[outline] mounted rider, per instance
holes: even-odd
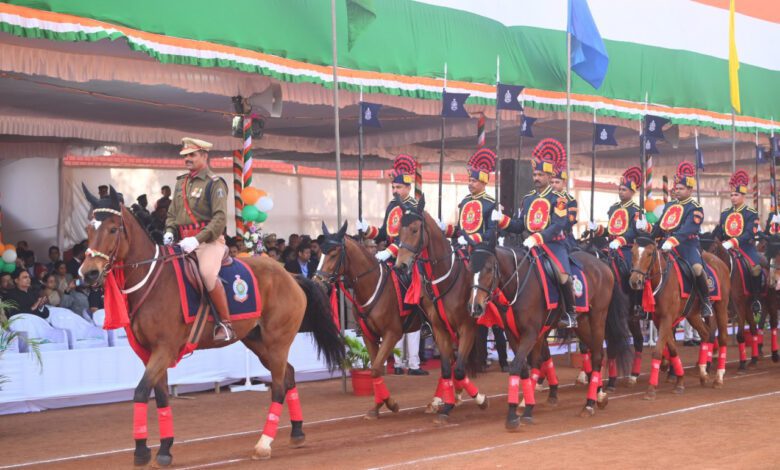
[[[719,223],[712,234],[720,239],[724,248],[730,252],[738,252],[747,262],[750,272],[750,277],[744,278],[752,297],[752,308],[755,314],[761,311],[759,298],[761,287],[761,279],[762,265],[766,264],[765,260],[758,252],[755,245],[755,237],[759,230],[760,223],[757,211],[745,204],[745,196],[748,190],[750,177],[746,171],[738,170],[730,177],[729,184],[731,196],[732,207],[725,209],[721,214]]]
[[[577,243],[573,235],[573,227],[577,224],[578,216],[578,204],[575,198],[568,192],[567,183],[568,176],[566,168],[566,158],[557,162],[554,166],[554,173],[551,179],[550,184],[553,190],[558,193],[566,195],[567,201],[566,229],[565,231],[567,250],[571,251],[578,247]]]
[[[435,220],[448,239],[458,235],[458,243],[463,246],[469,245],[467,237],[474,243],[479,243],[494,238],[497,224],[492,217],[496,208],[496,199],[486,193],[486,186],[489,182],[489,174],[495,170],[495,154],[487,148],[483,148],[475,152],[469,160],[467,166],[469,194],[458,204],[458,224],[445,224],[441,221]],[[508,219],[504,226],[498,227],[503,229],[508,225]]]
[[[632,248],[637,234],[636,223],[643,211],[632,199],[637,190],[641,188],[642,180],[642,173],[639,167],[634,166],[626,170],[621,177],[618,189],[618,195],[620,200],[611,206],[608,212],[609,221],[605,231],[604,227],[597,225],[592,221],[588,223],[588,229],[592,231],[598,236],[603,236],[605,232],[609,240],[609,248],[616,251],[617,255],[623,260],[623,265],[627,267],[629,272],[633,264],[632,257]],[[624,285],[625,290],[634,294],[637,298],[632,299],[634,306],[641,306],[641,291],[631,290],[627,284],[627,273],[623,273]]]
[[[691,266],[694,277],[694,284],[699,292],[702,303],[702,317],[706,318],[713,314],[712,305],[709,296],[709,288],[700,246],[700,227],[704,217],[703,208],[690,196],[696,184],[695,177],[695,167],[689,162],[681,162],[678,166],[674,179],[676,200],[671,201],[666,205],[658,223],[654,226],[650,237],[654,239],[665,238],[660,248],[666,252],[672,251],[687,262]],[[647,227],[647,223],[643,218],[636,225],[641,231]]]
[[[165,245],[171,245],[178,234],[179,245],[184,253],[195,252],[201,276],[205,287],[220,319],[215,328],[214,341],[231,341],[235,338],[230,319],[226,294],[223,284],[219,281],[218,276],[222,261],[228,251],[224,237],[226,222],[228,187],[224,179],[214,174],[208,165],[209,151],[212,147],[211,143],[197,139],[186,137],[182,139],[183,147],[180,153],[189,172],[178,177],[166,220],[163,241]]]
[[[523,241],[523,245],[529,249],[537,247],[545,252],[555,267],[564,305],[564,313],[559,322],[560,328],[576,328],[575,297],[571,277],[571,271],[565,235],[569,201],[565,194],[555,192],[550,185],[550,180],[556,173],[556,163],[559,171],[566,157],[565,149],[558,140],[548,138],[539,142],[533,152],[533,177],[536,190],[523,197],[519,217],[513,218],[507,223],[508,216],[502,216],[498,226],[506,226],[507,231],[514,233],[529,232],[529,236]]]

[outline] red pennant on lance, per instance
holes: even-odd
[[[110,330],[124,327],[130,324],[127,300],[127,296],[120,291],[125,282],[124,275],[124,271],[120,270],[115,271],[113,270],[108,273],[104,286],[104,306],[106,314],[103,329]]]
[[[656,304],[653,293],[653,289],[650,281],[646,280],[643,292],[642,299],[642,307],[644,311],[651,313],[655,313],[655,304]]]
[[[412,273],[412,279],[409,287],[405,295],[404,300],[404,304],[414,305],[419,304],[421,295],[421,280],[420,276],[419,269],[415,266]]]

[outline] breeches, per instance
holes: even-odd
[[[221,267],[221,263],[227,251],[227,247],[223,236],[221,236],[214,242],[200,244],[195,251],[199,266],[200,275],[208,292],[212,291],[216,285],[219,271]]]

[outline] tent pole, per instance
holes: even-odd
[[[363,167],[364,163],[363,146],[363,115],[362,110],[363,92],[362,85],[360,86],[359,115],[358,123],[359,125],[359,152],[358,185],[358,219],[363,221]]]
[[[731,160],[732,166],[731,170],[732,174],[736,171],[736,136],[735,119],[735,115],[733,107],[732,110],[731,116],[732,124],[732,162]]]
[[[567,63],[566,86],[566,155],[567,184],[567,188],[570,193],[573,189],[573,186],[571,177],[570,164],[572,156],[571,153],[571,102],[570,98],[571,90],[571,33],[567,33]]]
[[[700,168],[698,152],[699,150],[698,135],[698,131],[695,127],[695,146],[697,151],[696,154],[696,160],[695,164],[696,172],[696,192],[697,202],[701,205],[700,190]]]
[[[498,93],[497,91],[496,100],[496,134],[497,138],[496,149],[496,163],[495,190],[496,204],[501,205],[500,196],[500,164],[501,160],[500,145],[500,140],[501,118],[498,98]],[[496,63],[497,63],[496,86],[500,83],[500,59],[498,55]]]
[[[443,170],[445,142],[445,123],[446,119],[442,114],[441,124],[440,147],[439,173],[438,178],[438,219],[442,221],[442,204]],[[447,79],[447,64],[445,61],[444,68],[444,76],[442,102],[444,99],[444,92],[446,91]]]
[[[594,222],[594,211],[595,189],[595,172],[596,150],[596,144],[595,146],[596,138],[596,109],[594,106],[593,111],[593,118],[594,132],[592,144],[591,172],[590,199],[590,222]],[[570,178],[572,176],[566,175]]]

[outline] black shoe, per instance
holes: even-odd
[[[707,280],[707,275],[703,273],[696,278],[697,289],[700,297],[701,303],[701,315],[704,320],[708,319],[713,313],[713,309],[711,301],[709,297],[709,288]]]
[[[561,291],[564,308],[564,312],[560,317],[558,327],[561,328],[574,328],[578,327],[575,310],[575,299],[572,280],[570,275],[566,283],[561,285]]]
[[[408,375],[419,376],[425,376],[429,375],[429,372],[425,370],[419,368],[417,369],[409,369],[407,373]]]
[[[404,375],[404,372],[402,368],[400,367],[395,367],[394,370],[394,375]]]
[[[569,328],[573,329],[579,327],[576,319],[576,315],[568,312],[564,312],[559,319],[558,327],[562,329]]]

